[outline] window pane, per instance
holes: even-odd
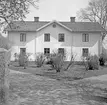
[[[87,57],[89,52],[88,49],[89,48],[83,48],[83,55],[82,53],[83,57]]]
[[[64,34],[59,34],[59,42],[64,42]]]
[[[50,41],[50,33],[49,35],[48,33],[44,35],[44,41]]]

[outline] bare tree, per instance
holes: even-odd
[[[29,13],[29,6],[31,5],[35,7],[35,8],[39,8],[38,7],[36,3],[40,0],[0,0],[0,25],[3,26],[8,23],[8,24],[13,21],[16,20],[22,20],[27,16],[25,15]]]
[[[101,25],[104,29],[106,27],[107,19],[107,0],[91,0],[88,5],[88,7],[84,8],[77,12],[77,16],[80,20],[85,21],[98,22],[100,25],[101,23]]]
[[[29,6],[31,5],[35,7],[36,8],[37,8],[36,3],[40,0],[0,0],[0,28],[1,30],[3,26],[4,27],[8,24],[11,28],[11,24],[9,24],[13,22],[11,21],[22,20],[23,20],[29,12]],[[7,74],[10,74],[6,72],[10,71],[8,69],[8,65],[9,61],[7,60],[10,60],[10,53],[8,52],[8,48],[9,50],[11,46],[10,45],[9,41],[5,38],[0,35],[0,105],[9,105],[8,99],[8,95],[9,91],[8,88],[7,84],[8,85],[6,81],[8,80]]]

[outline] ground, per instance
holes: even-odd
[[[29,69],[31,68],[24,69],[21,67],[17,68],[9,67],[12,69],[16,69],[14,70],[15,71],[11,70],[10,75],[10,99],[11,105],[13,104],[14,105],[106,105],[107,99],[107,90],[106,91],[107,85],[107,81],[101,81],[94,78],[94,79],[89,78],[87,79],[86,76],[88,77],[91,76],[87,74],[91,73],[90,74],[98,75],[102,74],[103,75],[102,72],[100,70],[93,73],[92,72],[94,71],[88,72],[84,76],[86,79],[79,79],[79,78],[75,80],[75,78],[74,77],[80,76],[79,75],[82,73],[82,77],[84,73],[85,72],[82,72],[77,73],[78,69],[76,72],[71,71],[73,72],[67,71],[69,72],[62,72],[58,74],[55,73],[55,71],[47,71],[46,69],[47,67],[40,68],[40,69],[35,68]],[[107,72],[105,68],[102,70],[104,71],[103,73],[105,73]],[[72,75],[74,76],[73,79],[72,77]],[[75,67],[73,68],[78,68],[76,67]]]

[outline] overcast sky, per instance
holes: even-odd
[[[36,9],[32,7],[30,10],[30,12],[27,16],[26,20],[33,20],[34,17],[40,17],[40,20],[48,21],[49,19],[50,21],[53,20],[61,21],[59,20],[64,21],[69,21],[70,17],[72,16],[76,16],[77,11],[79,11],[81,7],[82,8],[83,8],[87,6],[88,5],[88,1],[90,0],[40,0],[39,4],[38,2],[39,9],[37,11]]]

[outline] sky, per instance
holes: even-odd
[[[28,21],[33,21],[34,19],[34,17],[40,17],[38,18],[42,21],[50,21],[54,20],[61,21],[69,21],[71,16],[76,17],[76,15],[77,11],[78,11],[82,8],[83,8],[87,7],[89,0],[40,0],[38,4],[37,4],[39,7],[39,9],[35,9],[34,7],[30,7],[30,12],[26,17],[28,18],[24,19]]]

